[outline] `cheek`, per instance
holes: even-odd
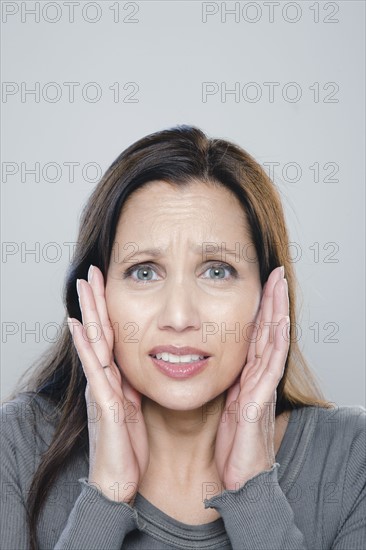
[[[136,365],[136,360],[144,346],[144,340],[154,318],[154,314],[152,311],[153,304],[149,305],[149,301],[143,300],[135,295],[131,295],[127,292],[123,292],[112,285],[107,285],[105,295],[108,314],[114,333],[114,353],[119,365],[128,373],[131,369],[132,364],[134,372]]]
[[[107,310],[109,318],[109,320],[113,323],[117,320],[116,317],[117,313],[119,310],[119,304],[118,295],[115,294],[110,288],[107,283],[107,285],[105,289],[105,298]]]
[[[129,300],[123,299],[120,292],[116,292],[112,285],[107,285],[105,293],[106,304],[108,315],[114,331],[114,341],[115,347],[117,350],[126,339],[128,339],[133,327],[133,322],[129,304],[130,306]]]
[[[220,319],[220,318],[232,323],[238,322],[242,325],[248,323],[253,322],[259,309],[261,293],[260,289],[256,288],[252,291],[242,292],[229,299],[217,309],[217,318]]]
[[[236,300],[227,302],[225,307],[218,311],[216,327],[219,329],[217,333],[218,343],[221,349],[222,357],[226,359],[232,368],[228,365],[229,370],[238,368],[246,356],[249,348],[252,337],[253,326],[260,304],[261,290],[256,288],[253,292],[248,292],[237,296]]]

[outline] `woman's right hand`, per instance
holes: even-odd
[[[107,311],[103,274],[96,266],[92,266],[88,274],[88,282],[79,278],[78,292],[83,324],[73,318],[68,321],[70,330],[87,380],[85,394],[88,416],[89,446],[89,473],[88,482],[95,485],[108,498],[116,502],[132,502],[147,468],[149,460],[149,451],[146,427],[141,410],[141,394],[130,385],[114,361],[114,333]],[[109,364],[109,368],[102,367]]]

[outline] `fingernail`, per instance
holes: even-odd
[[[281,266],[280,269],[280,277],[283,278],[284,276],[284,266]]]
[[[90,282],[91,284],[93,275],[94,268],[93,270],[94,266],[91,264],[88,271],[88,276],[87,276],[89,284]]]

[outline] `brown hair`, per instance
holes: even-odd
[[[278,266],[284,265],[289,290],[291,327],[296,326],[295,305],[295,280],[292,262],[288,252],[289,239],[279,194],[269,177],[251,155],[235,144],[221,139],[210,139],[197,127],[182,125],[151,134],[137,141],[121,153],[107,170],[83,209],[75,253],[68,271],[64,291],[64,301],[68,316],[82,320],[76,288],[76,278],[86,278],[90,264],[97,265],[106,278],[120,212],[127,198],[146,183],[156,180],[163,180],[176,185],[184,185],[196,180],[222,185],[232,191],[241,203],[247,216],[260,267],[261,284],[265,283],[271,271]],[[50,488],[67,461],[81,451],[88,452],[88,434],[85,395],[86,379],[68,328],[65,322],[59,339],[48,352],[40,358],[37,371],[33,373],[26,389],[51,399],[60,415],[51,445],[44,454],[32,481],[27,504],[31,549],[37,548],[36,526],[40,512]],[[290,333],[290,347],[283,376],[277,388],[276,416],[285,411],[310,405],[328,406],[312,372],[307,365],[299,349],[292,327]]]

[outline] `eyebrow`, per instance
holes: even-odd
[[[189,247],[191,251],[198,255],[212,256],[225,254],[231,256],[229,255],[237,256],[239,252],[235,249],[227,249],[224,242],[217,243],[211,241],[207,241],[200,244],[194,244]],[[137,250],[131,253],[127,253],[123,259],[119,263],[130,263],[132,258],[135,258],[139,256],[147,255],[156,258],[163,257],[166,253],[168,249],[163,249],[158,247],[139,250],[137,245]],[[131,245],[137,243],[130,243]]]

